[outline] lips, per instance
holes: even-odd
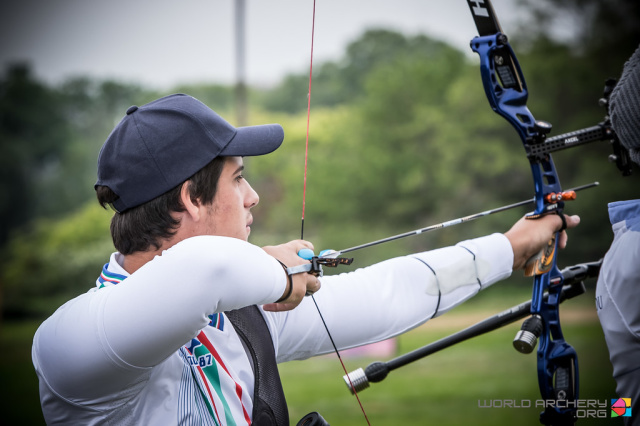
[[[253,219],[250,215],[246,223],[247,237],[251,230],[251,226],[253,222]]]

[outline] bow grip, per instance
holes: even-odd
[[[524,275],[528,277],[543,274],[549,272],[553,266],[553,262],[557,245],[557,232],[548,242],[546,246],[541,249],[538,253],[526,261]]]
[[[548,241],[547,245],[540,250],[537,254],[528,259],[525,265],[525,277],[534,276],[543,274],[549,272],[552,268],[554,263],[554,259],[557,247],[557,239],[558,233],[563,231],[567,228],[566,220],[562,212],[563,204],[556,199],[557,203],[553,204],[555,210],[550,210],[557,214],[562,219],[562,228],[557,232],[553,234],[552,238]],[[534,214],[527,215],[525,219],[538,219],[548,213],[538,215]],[[568,199],[575,199],[575,191],[567,191],[573,197]],[[550,194],[545,197],[548,201],[549,195],[558,195],[556,194]],[[562,200],[562,195],[560,195],[558,200]]]

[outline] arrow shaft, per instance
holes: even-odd
[[[526,200],[477,213],[414,230],[366,243],[341,250],[336,253],[332,253],[332,256],[338,256],[342,254],[358,250],[396,240],[432,231],[437,229],[441,229],[467,222],[483,217],[522,206],[534,203],[536,198]],[[569,191],[578,191],[598,186],[600,182],[594,182],[570,189]]]

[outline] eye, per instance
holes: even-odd
[[[236,175],[235,179],[237,182],[241,182],[239,181],[244,180],[244,175],[241,174],[237,176]]]

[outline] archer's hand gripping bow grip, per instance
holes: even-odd
[[[532,327],[534,333],[540,333],[537,357],[538,381],[542,398],[550,402],[539,419],[546,425],[575,424],[575,407],[574,400],[578,398],[578,367],[576,351],[564,340],[559,319],[559,297],[562,287],[563,279],[556,265],[557,237],[550,242],[544,266],[535,271],[531,310],[532,316],[540,323]],[[525,147],[529,145],[543,143],[552,125],[541,121],[536,121],[526,105],[528,94],[525,81],[519,64],[506,36],[502,32],[489,0],[467,0],[480,35],[472,40],[470,44],[473,51],[479,54],[482,80],[486,95],[493,110],[507,120],[517,131]],[[544,195],[562,192],[554,163],[550,155],[539,157],[529,157],[535,188],[535,208],[532,218],[554,212],[562,214],[564,201],[548,201]],[[544,291],[548,291],[548,299],[543,298]]]

